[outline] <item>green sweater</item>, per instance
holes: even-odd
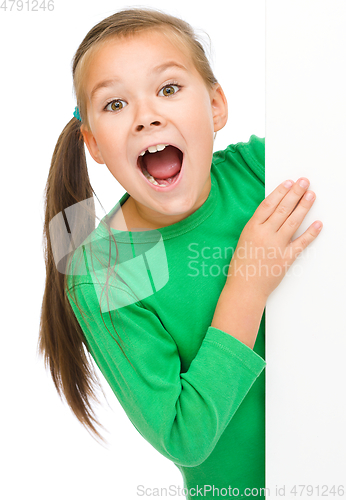
[[[69,290],[72,286],[80,307],[87,316],[83,318],[69,295],[69,300],[86,338],[88,349],[137,431],[158,451],[176,464],[182,474],[188,500],[200,496],[206,498],[220,496],[228,498],[230,489],[239,488],[239,494],[253,499],[248,488],[265,488],[265,314],[263,314],[254,350],[225,332],[210,326],[219,297],[226,281],[229,264],[243,228],[265,196],[264,179],[265,140],[252,135],[248,143],[239,143],[214,153],[211,168],[211,191],[203,205],[191,215],[175,224],[155,230],[129,231],[106,230],[106,217],[74,253],[68,282]],[[130,195],[126,193],[107,216],[112,216]]]

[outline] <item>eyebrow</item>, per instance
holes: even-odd
[[[170,68],[177,68],[187,72],[187,68],[183,65],[174,61],[169,61],[159,65],[150,70],[150,74],[156,74],[161,73]],[[104,81],[98,82],[93,88],[90,95],[90,101],[94,98],[96,93],[102,88],[108,88],[112,86],[116,83],[120,81],[120,78],[109,79]]]

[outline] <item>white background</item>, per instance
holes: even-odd
[[[266,192],[267,196],[285,177],[296,181],[302,175],[310,180],[310,189],[316,193],[316,201],[296,233],[297,237],[316,220],[321,220],[324,226],[319,236],[298,258],[281,284],[269,297],[266,310],[266,417],[267,445],[266,449],[267,485],[271,491],[271,498],[283,498],[275,495],[275,487],[286,487],[285,498],[340,498],[336,488],[343,483],[346,491],[346,398],[345,386],[346,376],[345,351],[346,347],[345,292],[345,246],[344,189],[346,178],[346,99],[345,95],[346,81],[345,65],[346,55],[346,2],[337,0],[326,1],[306,0],[266,0]],[[303,490],[298,485],[311,485],[310,496]],[[290,493],[290,489],[297,485],[297,497]],[[332,485],[336,486],[335,497],[331,491]]]
[[[52,155],[58,136],[72,116],[76,104],[72,91],[71,61],[78,46],[86,34],[97,22],[124,7],[142,5],[159,8],[186,20],[195,28],[205,30],[212,40],[212,67],[227,96],[229,107],[228,125],[216,135],[215,150],[223,149],[230,143],[247,142],[251,134],[265,137],[265,77],[264,73],[265,13],[264,2],[259,0],[227,1],[217,0],[203,7],[200,1],[176,0],[170,3],[160,1],[140,2],[55,0],[55,11],[36,12],[0,10],[1,68],[1,116],[2,211],[3,261],[2,280],[5,304],[2,316],[2,353],[1,372],[3,409],[1,419],[3,438],[1,448],[5,461],[0,489],[0,496],[6,500],[15,499],[56,500],[135,499],[137,484],[148,488],[178,486],[183,487],[181,475],[175,465],[161,455],[136,431],[100,374],[111,410],[101,396],[103,407],[96,407],[97,416],[108,431],[109,448],[105,449],[95,442],[79,423],[66,404],[61,402],[41,358],[36,357],[40,313],[45,277],[42,241],[43,217],[43,194]],[[105,166],[94,163],[88,155],[91,183],[106,212],[116,204],[124,192]],[[96,202],[99,217],[105,215]]]

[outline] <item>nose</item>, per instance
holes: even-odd
[[[144,128],[146,128],[146,126],[142,124],[138,124],[136,127],[136,131],[140,131]],[[150,126],[152,125],[157,126],[161,125],[161,122],[157,120],[156,120],[152,122],[151,121]]]
[[[154,127],[163,126],[165,122],[164,118],[161,115],[155,108],[154,106],[149,104],[148,102],[144,103],[142,102],[137,105],[137,110],[135,118],[134,127],[135,131],[138,132],[142,131],[144,129],[151,129]]]

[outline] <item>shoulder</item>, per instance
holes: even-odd
[[[84,243],[74,251],[70,258],[68,272],[66,278],[66,292],[69,302],[77,297],[78,302],[83,302],[85,308],[94,313],[104,313],[124,307],[130,304],[137,304],[141,306],[140,302],[143,297],[153,293],[149,278],[138,280],[139,275],[147,277],[145,264],[141,255],[134,257],[130,254],[129,248],[125,253],[118,241],[115,252],[112,239],[100,238],[97,242],[93,242],[93,245]]]
[[[231,144],[224,150],[215,152],[213,156],[213,162],[216,166],[221,163],[228,163],[235,164],[244,170],[249,170],[264,183],[265,179],[265,138],[260,138],[252,134],[248,142],[240,142],[235,144]]]

